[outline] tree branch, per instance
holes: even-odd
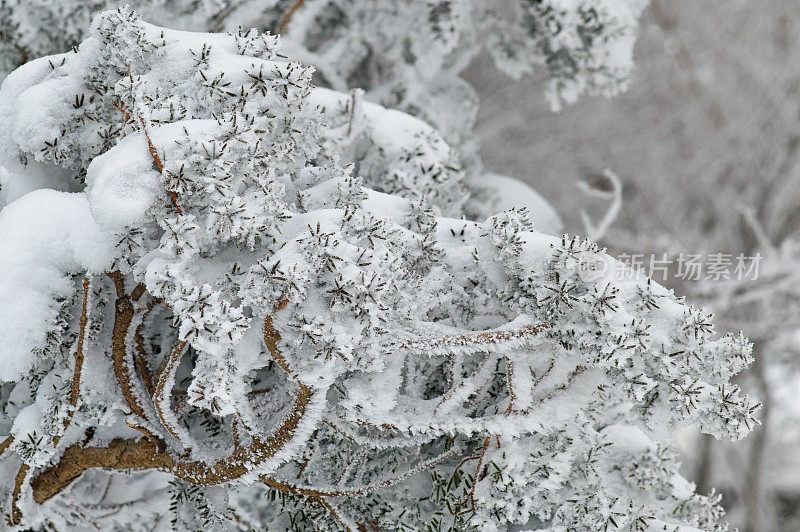
[[[455,350],[462,349],[469,352],[487,352],[501,344],[517,345],[534,337],[547,328],[547,324],[540,324],[536,325],[526,325],[519,328],[478,332],[469,332],[457,335],[448,335],[435,338],[421,338],[408,341],[402,344],[403,349],[425,351],[431,354],[437,354],[441,353],[450,354]]]
[[[73,412],[75,408],[80,394],[80,380],[84,358],[84,347],[86,335],[86,329],[88,321],[88,296],[90,289],[90,280],[87,275],[83,281],[82,309],[79,321],[79,333],[76,351],[74,355],[74,370],[70,400],[70,405]],[[72,416],[65,421],[65,427],[68,426]]]
[[[31,482],[35,501],[40,504],[48,500],[67,487],[84,472],[92,467],[114,470],[129,470],[160,469],[196,485],[213,485],[237,479],[274,456],[294,439],[314,392],[310,387],[299,382],[294,405],[278,429],[267,439],[253,437],[250,445],[236,448],[229,456],[210,465],[203,461],[176,462],[153,435],[139,426],[132,427],[144,433],[149,439],[114,439],[105,447],[85,447],[80,444],[74,444],[67,448],[58,463],[46,469]],[[290,368],[276,347],[279,335],[272,326],[272,320],[269,316],[265,321],[264,337],[272,358],[292,375]],[[181,341],[172,353],[160,378],[156,393],[161,394],[166,387],[166,375],[171,374],[186,343]],[[129,300],[128,306],[117,304],[119,318],[115,324],[115,352],[125,347],[120,338],[124,339],[126,309],[131,308]],[[126,297],[121,275],[111,274],[118,287],[119,300]],[[10,445],[11,436],[3,442],[3,448]],[[20,485],[25,475],[21,474]],[[276,311],[284,307],[284,302]],[[28,466],[24,465],[26,475]]]
[[[146,439],[114,439],[105,447],[85,447],[76,443],[67,448],[57,464],[46,469],[31,481],[34,501],[41,504],[53,497],[67,487],[89,468],[101,468],[111,470],[125,470],[162,469],[169,470],[174,464],[172,457],[158,448],[154,443]]]
[[[281,17],[279,23],[277,27],[277,33],[283,35],[295,12],[299,9],[305,4],[306,0],[296,0],[287,10]]]
[[[12,443],[13,443],[14,439],[13,435],[10,435],[4,439],[0,445],[0,456],[9,448]]]
[[[173,437],[185,444],[178,433],[178,429],[174,426],[173,419],[174,415],[170,408],[170,400],[172,387],[179,362],[188,343],[186,340],[178,342],[165,360],[164,366],[160,372],[158,378],[154,391],[153,400],[156,412],[161,422]]]
[[[138,118],[142,126],[142,130],[146,140],[149,152],[159,172],[163,175],[164,171],[163,164],[156,148],[151,139],[148,126],[143,116],[137,115]],[[174,190],[168,190],[173,204],[179,215],[183,215],[182,209],[179,206],[177,194]]]
[[[18,505],[21,495],[21,490],[30,468],[28,464],[22,463],[15,478],[15,481],[11,496],[11,504],[12,504],[10,516],[7,518],[8,524],[12,526],[19,525],[22,519],[22,512]]]
[[[117,298],[115,304],[115,315],[112,333],[112,358],[115,374],[127,403],[132,412],[144,419],[145,415],[144,410],[137,400],[133,392],[126,346],[128,331],[135,312],[130,298],[124,289],[124,280],[121,273],[117,271],[108,275],[114,280],[117,290]]]

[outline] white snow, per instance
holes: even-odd
[[[58,313],[55,298],[71,298],[77,289],[71,276],[85,272],[100,274],[110,267],[116,242],[113,236],[100,228],[91,214],[85,194],[40,190],[28,194],[5,207],[0,213],[0,300],[5,302],[0,308],[0,338],[4,339],[0,348],[0,381],[15,381],[28,371],[36,358],[34,351],[42,347],[47,333]]]

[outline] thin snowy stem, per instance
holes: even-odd
[[[478,332],[467,332],[455,335],[447,335],[436,338],[418,338],[405,342],[402,347],[409,350],[426,352],[432,355],[450,355],[456,352],[474,353],[485,352],[502,347],[516,347],[525,343],[536,336],[546,328],[546,323],[536,325],[527,325],[517,328]]]
[[[0,456],[4,455],[3,454],[10,446],[13,443],[14,439],[13,435],[10,435],[4,439],[0,445]]]
[[[155,391],[154,376],[147,359],[147,353],[143,331],[150,313],[157,305],[158,300],[152,299],[148,304],[140,318],[139,324],[137,326],[134,333],[134,344],[135,352],[134,361],[141,377],[146,390],[152,397]]]
[[[510,414],[514,409],[514,404],[516,397],[513,386],[514,370],[514,366],[511,358],[507,356],[506,359],[507,365],[506,376],[506,380],[509,396],[509,403],[505,412],[506,414]]]
[[[81,315],[79,321],[79,331],[77,347],[74,356],[74,369],[72,385],[70,397],[70,406],[72,411],[76,407],[80,392],[80,381],[84,357],[84,347],[86,339],[86,335],[88,319],[88,298],[90,290],[90,279],[87,275],[83,281],[82,306]],[[65,427],[68,426],[72,416],[65,420]]]
[[[170,400],[172,388],[174,384],[175,376],[180,360],[188,343],[186,340],[181,340],[177,344],[165,359],[166,363],[159,374],[153,397],[153,401],[156,412],[162,424],[170,433],[174,437],[185,445],[189,444],[182,439],[181,431],[177,427],[178,421],[170,407]]]
[[[400,474],[362,487],[347,489],[340,489],[333,486],[321,487],[294,485],[284,480],[266,476],[260,477],[267,485],[285,493],[313,497],[360,497],[393,486],[418,473],[427,470],[455,454],[457,449],[453,448],[427,460]]]
[[[82,308],[79,320],[79,331],[76,350],[74,354],[74,366],[70,397],[68,414],[63,421],[65,431],[70,426],[77,404],[80,393],[80,381],[84,359],[84,349],[88,319],[88,303],[90,287],[90,280],[88,276],[85,276],[82,284],[83,288],[82,293]],[[53,439],[54,446],[60,441],[61,435],[56,435]]]

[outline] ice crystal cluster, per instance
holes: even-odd
[[[313,69],[283,55],[276,37],[251,31],[212,35],[168,30],[145,23],[128,7],[98,15],[87,38],[72,51],[31,61],[8,76],[0,92],[0,171],[7,205],[0,214],[0,408],[2,504],[10,528],[232,530],[578,530],[713,529],[720,514],[715,495],[701,495],[679,474],[670,434],[677,423],[693,424],[716,437],[741,438],[754,426],[757,406],[729,380],[750,362],[750,344],[739,335],[715,336],[710,316],[613,260],[588,240],[537,233],[524,209],[503,212],[476,223],[458,218],[461,174],[452,151],[436,131],[416,118],[363,101],[362,95],[313,87]],[[586,261],[606,265],[587,272]]]

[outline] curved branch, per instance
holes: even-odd
[[[115,375],[120,385],[122,392],[131,411],[140,417],[145,418],[144,410],[136,398],[133,392],[126,344],[128,333],[134,314],[134,309],[130,298],[124,289],[124,280],[121,273],[117,271],[108,275],[114,280],[117,292],[117,298],[115,304],[115,311],[114,324],[112,332],[112,357]]]
[[[105,447],[84,447],[76,443],[67,448],[57,464],[46,469],[31,482],[34,501],[41,504],[53,497],[67,487],[89,468],[100,468],[114,470],[168,469],[174,465],[172,457],[158,448],[154,443],[146,439],[114,439]]]
[[[159,449],[159,445],[148,439],[114,439],[105,447],[84,447],[78,443],[68,447],[58,463],[46,469],[31,482],[35,501],[40,504],[58,494],[88,469],[97,468],[116,470],[134,470],[159,469],[197,485],[213,485],[237,479],[276,454],[292,439],[311,397],[310,388],[300,390],[294,408],[282,425],[273,436],[265,440],[254,439],[250,446],[237,448],[232,454],[210,466],[202,461],[176,463],[168,453]]]
[[[194,484],[205,485],[214,485],[237,479],[274,456],[292,441],[313,395],[311,388],[300,384],[296,397],[294,406],[285,420],[275,433],[265,440],[253,436],[250,446],[236,448],[232,454],[210,466],[204,462],[188,462],[178,463],[170,472],[175,475]]]
[[[277,305],[272,314],[265,318],[263,338],[271,358],[295,380],[298,386],[293,407],[281,425],[272,435],[265,439],[254,436],[249,446],[236,448],[231,455],[210,466],[203,462],[195,462],[179,463],[171,472],[177,476],[195,484],[208,485],[223,483],[238,478],[273,457],[294,439],[314,394],[313,389],[296,378],[289,365],[277,347],[280,335],[273,325],[273,315],[284,308],[289,303],[286,299]]]
[[[223,483],[239,478],[271,458],[286,447],[295,437],[314,394],[312,388],[298,381],[294,405],[278,429],[267,439],[253,437],[250,445],[236,448],[229,456],[210,465],[203,461],[176,462],[151,433],[148,439],[114,439],[105,447],[85,447],[79,444],[74,444],[66,449],[58,463],[46,469],[31,482],[35,501],[41,504],[67,487],[87,469],[98,468],[117,470],[129,470],[159,469],[197,485],[210,485]],[[268,316],[265,320],[264,338],[272,358],[291,374],[289,366],[276,347],[279,335],[272,325],[272,318]],[[163,395],[169,375],[173,373],[186,342],[180,342],[170,355],[156,389],[158,395]],[[115,327],[115,345],[119,344],[122,326]],[[120,311],[121,317],[118,321],[124,325],[125,313]],[[286,303],[282,303],[276,311],[284,307]],[[121,287],[124,298],[124,282]],[[134,425],[138,431],[142,428]],[[163,411],[158,415],[163,418]]]
[[[276,31],[279,34],[283,35],[295,12],[299,9],[305,4],[306,0],[296,0],[287,10],[281,17]]]
[[[166,358],[163,369],[160,371],[154,392],[153,401],[157,415],[164,426],[178,441],[183,441],[175,424],[175,417],[170,408],[170,399],[175,377],[179,362],[188,343],[185,339],[178,343]]]

